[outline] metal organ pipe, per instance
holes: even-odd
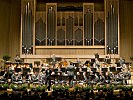
[[[111,0],[112,1],[108,1],[107,3],[107,7],[109,7],[108,15],[107,20],[107,28],[106,26],[107,30],[106,28],[107,32],[107,47],[108,45],[107,49],[107,53],[110,54],[117,54],[118,52],[118,15],[116,3],[118,2],[115,2]]]
[[[22,49],[24,50],[22,50],[24,54],[29,54],[30,53],[31,54],[32,53],[31,49],[33,44],[33,39],[32,41],[33,37],[33,21],[32,10],[30,8],[30,2],[28,2],[25,6],[23,16],[22,14],[23,19],[22,17],[23,20],[22,23],[23,21],[22,26],[22,37],[23,35],[22,42],[22,47],[23,45]]]

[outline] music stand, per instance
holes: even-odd
[[[33,68],[33,72],[39,72],[39,68]]]
[[[78,67],[79,67],[79,63],[73,63],[73,66]]]
[[[58,69],[56,67],[54,70],[55,75],[59,74],[58,73]]]
[[[109,70],[106,68],[102,68],[102,72],[107,72]]]
[[[99,60],[98,58],[99,62],[104,62],[104,58],[99,58]]]
[[[15,72],[17,72],[17,73],[21,71],[21,68],[15,68]]]
[[[117,72],[121,72],[121,69],[123,68],[118,67],[120,68],[117,67]]]
[[[0,74],[0,76],[3,76],[5,72],[6,71],[1,71]]]
[[[91,59],[91,63],[92,61],[94,64],[95,60],[96,59]]]
[[[93,66],[94,62],[90,62],[90,64],[89,62],[90,66]]]
[[[91,68],[91,71],[96,72],[98,70],[95,68]]]
[[[110,71],[112,72],[116,72],[116,67],[110,67]]]
[[[66,72],[66,68],[61,68],[62,73],[63,72]]]
[[[84,72],[87,72],[87,68],[82,68],[83,73]]]
[[[40,65],[40,61],[34,61],[34,66],[36,64],[38,67]],[[31,65],[30,66],[31,68]]]
[[[90,63],[90,61],[86,61],[85,64],[86,65]]]
[[[41,72],[46,71],[44,70],[46,69],[42,68]]]
[[[23,76],[25,76],[29,71],[30,73],[30,68],[23,68]]]
[[[30,68],[23,68],[23,71],[28,72],[30,72]]]
[[[120,63],[114,63],[117,64],[117,67],[120,67]]]
[[[60,57],[55,57],[56,62],[57,61],[61,61],[63,59]]]
[[[76,68],[75,72],[79,72],[79,69],[81,68],[77,67]]]
[[[95,58],[99,59],[99,54],[95,54]]]
[[[111,64],[111,59],[107,59],[107,63],[110,64]]]

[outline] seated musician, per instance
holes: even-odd
[[[99,69],[100,65],[98,64],[100,64],[97,58],[95,59],[95,63],[93,64],[93,68],[97,68],[97,71]]]
[[[83,72],[83,76],[85,81],[87,81],[86,72]],[[84,64],[82,68],[87,68],[86,64],[85,66]]]
[[[128,70],[128,68],[126,64],[123,64],[122,69],[123,72],[127,72]]]
[[[33,73],[31,78],[33,83],[36,82],[40,81],[37,79],[39,79],[38,74],[39,73],[35,72]]]
[[[119,62],[121,67],[122,66],[124,66],[122,65],[126,62],[125,61],[121,56]]]
[[[109,83],[110,83],[111,78],[108,71],[107,73],[106,71],[106,82]]]
[[[101,72],[100,74],[100,80],[101,82],[105,82],[105,77]]]
[[[31,77],[30,72],[27,72],[25,79],[26,79],[26,82],[30,82],[31,81]]]
[[[12,79],[12,75],[14,74],[14,67],[12,63],[11,66],[9,68],[9,79]]]
[[[13,83],[14,82],[16,81],[16,75],[15,71],[14,71],[11,77]]]
[[[22,77],[21,72],[19,72],[17,78],[17,82],[22,83]]]
[[[95,79],[93,80],[97,83],[99,80],[99,78],[97,74],[95,74]]]
[[[1,71],[0,74],[0,82],[6,82],[8,78],[8,72],[6,71]]]
[[[45,83],[46,77],[45,78],[45,74],[46,76],[45,71],[43,71],[40,77],[41,77],[41,82],[44,83]]]
[[[22,83],[22,76],[20,72],[18,73],[14,72],[11,77],[12,77],[12,82],[15,83]]]
[[[17,55],[16,54],[15,61],[16,62],[22,62],[21,58]]]

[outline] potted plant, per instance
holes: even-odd
[[[56,91],[57,89],[55,85],[52,86],[53,91]]]
[[[132,56],[130,58],[133,62],[133,56]]]
[[[3,87],[4,90],[6,90],[10,87],[9,86],[8,84],[4,84]]]
[[[110,85],[112,86],[107,87],[107,91],[109,91],[109,92],[114,90],[114,85]]]
[[[74,91],[77,92],[81,92],[83,88],[84,87],[79,86],[81,85],[77,85],[74,87]]]
[[[88,92],[93,89],[92,88],[92,87],[88,85],[88,86],[83,87],[83,91]]]
[[[122,90],[125,91],[132,91],[132,87],[130,86],[123,86]]]
[[[98,89],[98,93],[101,89],[102,88],[98,85],[97,84],[95,88],[96,88],[97,91]]]
[[[18,86],[13,84],[11,84],[10,87],[13,91],[18,91]]]
[[[105,85],[100,88],[104,91],[102,92],[107,92],[107,88],[106,85]]]
[[[10,58],[12,58],[8,55],[4,55],[3,58],[4,61],[9,61]]]
[[[31,91],[35,91],[35,88],[31,85],[30,84],[30,89]]]
[[[0,84],[0,90],[3,90],[3,86],[4,85]]]
[[[41,92],[42,90],[41,86],[37,86],[36,89],[38,92]]]
[[[47,88],[47,86],[45,85],[42,86],[42,91],[45,92]]]
[[[69,89],[69,86],[68,85],[64,85],[64,89],[66,93]]]
[[[25,91],[27,88],[27,86],[25,85],[21,85],[20,88],[21,91]]]

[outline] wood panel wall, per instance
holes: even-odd
[[[13,58],[10,60],[13,60],[17,53],[18,52],[19,54],[19,48],[20,42],[19,44],[20,38],[20,13],[21,15],[20,8],[20,1],[22,0],[0,0],[0,59],[1,59],[3,55],[7,54],[11,56]]]
[[[130,61],[130,56],[132,55],[133,57],[133,1],[125,0],[120,0],[120,56],[121,56],[127,60],[128,61]]]
[[[9,38],[8,40],[9,34],[9,30],[10,26],[9,21],[10,23],[10,1],[8,0],[1,0],[0,3],[0,57],[1,59],[3,55],[8,54],[9,49],[8,51],[8,46]]]

